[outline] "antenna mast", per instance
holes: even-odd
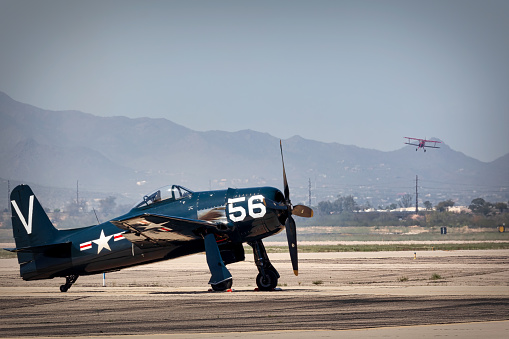
[[[10,181],[9,179],[7,183],[8,191],[8,199],[7,199],[9,211],[11,211],[10,195]]]
[[[312,200],[311,196],[312,198],[311,191],[311,180],[309,177],[309,201],[308,205],[311,206],[311,198]]]
[[[418,214],[418,175],[416,175],[416,189],[415,187],[416,191],[416,206],[415,213]]]

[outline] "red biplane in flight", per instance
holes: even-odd
[[[426,152],[426,148],[441,148],[435,145],[438,143],[442,143],[439,141],[429,140],[414,138],[408,137],[404,137],[409,141],[404,143],[406,144],[416,146],[417,146],[416,151],[421,148],[423,148],[424,152]],[[433,145],[428,145],[425,143],[433,143]]]

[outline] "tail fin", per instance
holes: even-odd
[[[12,216],[12,227],[17,249],[23,248],[41,246],[52,243],[57,236],[59,231],[55,228],[29,186],[27,185],[19,185],[11,192]]]
[[[12,223],[13,233],[17,248],[8,250],[17,253],[18,259],[20,266],[20,274],[24,280],[45,279],[57,276],[72,266],[71,257],[72,242],[61,242],[60,236],[62,231],[57,230],[53,225],[29,186],[25,185],[20,185],[15,188],[11,194],[12,214]]]

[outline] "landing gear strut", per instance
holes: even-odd
[[[204,240],[207,263],[209,267],[211,273],[211,277],[209,283],[214,291],[225,291],[231,289],[232,283],[232,278],[231,274],[225,265],[220,253],[214,234],[213,233],[205,235]]]
[[[264,246],[261,240],[256,241],[247,243],[253,248],[253,251],[255,263],[258,269],[259,273],[256,279],[256,282],[259,290],[264,291],[270,291],[275,289],[277,285],[278,279],[280,276],[276,269],[272,265],[268,257]]]
[[[77,275],[71,275],[66,277],[66,283],[60,286],[60,291],[63,292],[67,292],[70,287],[75,283],[79,276]]]

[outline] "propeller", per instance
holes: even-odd
[[[285,170],[283,152],[281,139],[280,141],[280,146],[282,162],[283,171],[284,191],[284,195],[285,203],[287,211],[287,218],[285,222],[285,225],[288,243],[290,256],[294,273],[297,277],[298,273],[298,261],[297,242],[296,225],[294,220],[292,214],[303,217],[313,217],[313,211],[310,207],[302,205],[297,205],[292,208],[290,197],[290,193]]]

